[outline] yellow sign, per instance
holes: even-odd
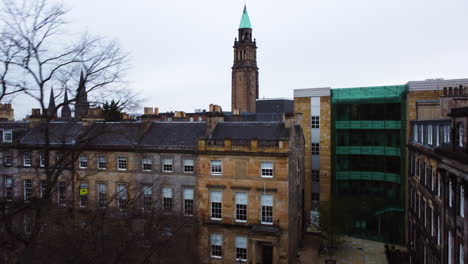
[[[87,195],[88,193],[88,189],[80,189],[80,195]]]

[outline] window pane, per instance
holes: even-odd
[[[261,197],[261,205],[264,206],[273,206],[273,195],[265,194],[264,193]]]
[[[222,201],[222,193],[217,191],[212,191],[211,194],[211,202],[217,202],[221,203]]]
[[[237,193],[235,193],[235,200],[236,204],[240,204],[247,205],[247,193],[241,192]]]
[[[183,194],[183,198],[189,200],[193,200],[194,198],[194,190],[192,189],[184,189]]]
[[[163,188],[163,198],[172,198],[172,189],[170,188]]]

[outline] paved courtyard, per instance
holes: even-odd
[[[384,243],[348,237],[344,237],[345,242],[337,251],[334,258],[337,264],[387,264],[385,253]],[[326,256],[319,256],[318,251],[320,244],[320,239],[310,234],[307,234],[305,239],[304,248],[299,253],[299,264],[325,264]]]

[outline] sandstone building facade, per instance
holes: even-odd
[[[409,82],[409,97],[415,103],[411,110],[410,130],[409,128],[407,179],[408,183],[407,204],[407,245],[412,263],[465,263],[467,248],[466,248],[468,220],[465,216],[467,212],[465,204],[466,196],[465,191],[468,173],[467,139],[466,135],[468,108],[468,95],[466,90],[467,79],[457,80],[433,80],[425,82]]]

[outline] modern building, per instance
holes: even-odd
[[[440,118],[442,112],[446,115],[452,107],[463,106],[467,100],[460,94],[468,83],[468,79],[457,79],[451,80],[436,79],[423,81],[412,81],[402,85],[371,87],[362,87],[341,89],[337,88],[314,88],[294,90],[294,113],[302,113],[302,127],[305,138],[305,202],[306,214],[313,224],[318,224],[320,202],[334,201],[350,211],[345,213],[347,225],[347,233],[354,236],[395,243],[403,244],[405,237],[404,224],[407,192],[406,179],[408,157],[405,145],[410,132],[407,128],[411,119],[429,119]],[[344,205],[339,201],[345,201]]]
[[[298,89],[294,90],[294,112],[302,114],[301,128],[302,126],[305,142],[305,180],[304,191],[305,189],[304,200],[305,214],[309,222],[311,222],[317,225],[319,220],[318,215],[320,201],[330,201],[331,197],[331,183],[332,179],[331,162],[331,88],[316,88],[314,89]]]
[[[394,243],[404,244],[404,217],[405,195],[405,167],[406,97],[406,85],[396,85],[394,86],[366,87],[339,89],[332,89],[332,126],[331,131],[332,144],[333,198],[336,204],[340,205],[341,214],[347,218],[346,232],[354,236]]]

